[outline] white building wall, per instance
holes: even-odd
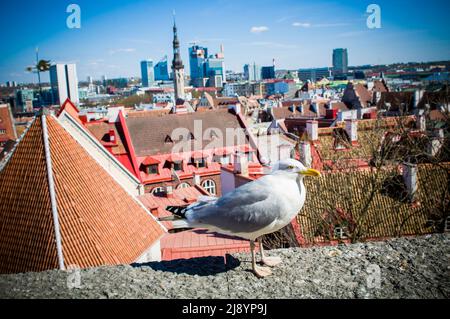
[[[133,175],[112,155],[88,132],[67,113],[63,111],[58,118],[59,123],[66,129],[77,142],[81,144],[86,151],[123,187],[127,192],[134,196],[138,196],[143,194],[144,190],[143,186],[137,178]]]
[[[134,262],[139,263],[143,263],[155,261],[161,261],[162,256],[161,251],[161,249],[160,240],[158,240]]]
[[[76,69],[76,64],[68,64],[66,65],[67,87],[68,95],[70,99],[74,104],[79,105],[78,81]],[[60,103],[64,103],[65,99],[60,102]]]
[[[235,188],[235,180],[234,173],[230,172],[227,170],[222,169],[221,172],[221,188],[222,196],[234,190]]]

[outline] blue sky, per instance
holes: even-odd
[[[332,49],[338,47],[349,48],[349,65],[357,65],[415,61],[450,60],[450,46],[448,16],[450,5],[448,0],[411,1],[361,0],[336,1],[308,0],[171,0],[90,0],[53,0],[30,1],[1,1],[0,8],[3,13],[0,25],[2,36],[0,51],[0,82],[11,80],[22,82],[36,81],[35,77],[23,70],[34,61],[34,48],[39,45],[41,58],[49,59],[54,62],[76,62],[79,80],[83,80],[89,75],[98,78],[104,74],[110,78],[122,76],[139,76],[139,61],[148,58],[158,60],[167,54],[171,60],[172,22],[172,11],[175,10],[184,63],[188,70],[187,48],[190,42],[196,42],[209,48],[210,53],[218,52],[220,43],[224,45],[226,68],[241,72],[243,64],[253,62],[263,65],[270,65],[274,57],[278,68],[295,68],[327,66],[331,65]],[[366,8],[371,2],[381,6],[382,29],[368,29],[366,25]],[[81,29],[69,29],[66,25],[66,6],[76,2],[81,8]]]

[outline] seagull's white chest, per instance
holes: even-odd
[[[275,191],[280,199],[280,208],[278,217],[268,226],[252,234],[251,239],[255,239],[263,235],[275,232],[287,226],[297,215],[305,203],[306,195],[306,190],[301,180],[298,184],[297,180],[287,178],[278,181],[277,185],[273,185]]]

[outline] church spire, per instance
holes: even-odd
[[[173,14],[173,49],[174,57],[172,62],[172,66],[173,70],[178,69],[184,68],[180,53],[180,44],[178,39],[176,23],[175,18],[175,11]]]
[[[184,86],[184,66],[181,58],[180,51],[180,43],[178,39],[177,29],[176,25],[175,16],[175,11],[173,14],[174,23],[173,26],[173,59],[172,64],[173,76],[175,95],[175,103],[176,105],[184,103],[183,101],[185,97]]]

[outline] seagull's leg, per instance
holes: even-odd
[[[272,267],[276,266],[282,262],[281,258],[279,257],[271,257],[265,256],[263,248],[262,240],[260,237],[259,241],[259,245],[261,256],[262,263],[267,266]]]
[[[270,268],[260,266],[256,265],[255,247],[255,244],[253,240],[251,240],[250,243],[250,247],[252,259],[252,269],[254,273],[257,277],[262,278],[271,275],[272,272],[271,272]]]

